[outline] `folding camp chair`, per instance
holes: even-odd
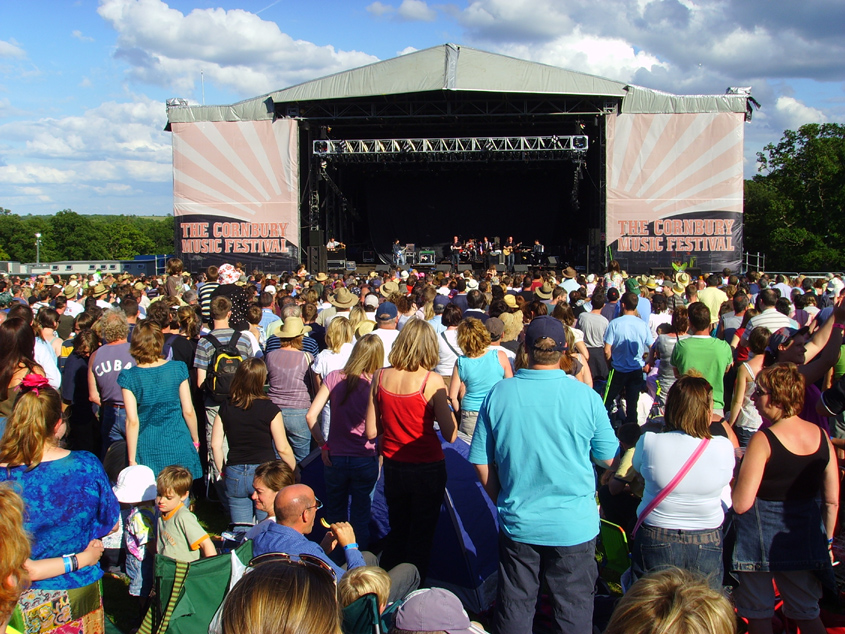
[[[384,634],[387,630],[381,618],[377,595],[370,593],[361,597],[342,610],[342,634]]]
[[[631,567],[631,556],[627,536],[623,528],[606,520],[600,519],[600,538],[597,548],[600,567],[614,572],[621,576]]]

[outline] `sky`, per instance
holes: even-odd
[[[745,177],[756,173],[756,152],[804,123],[845,122],[845,3],[841,0],[525,0],[463,0],[446,4],[419,0],[193,0],[30,0],[23,2],[0,0],[0,206],[19,214],[49,214],[67,208],[86,214],[166,215],[172,212],[171,137],[166,131],[165,99],[182,96],[192,104],[229,104],[332,73],[449,42],[522,58],[678,94],[721,94],[730,86],[749,86],[762,107],[745,127]]]

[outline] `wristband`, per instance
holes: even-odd
[[[344,550],[358,549],[358,547],[359,547],[357,543],[353,542],[354,543],[350,543],[345,546],[344,545]]]
[[[62,558],[64,569],[65,575],[73,571],[72,564],[71,555],[63,555]]]
[[[200,446],[200,443],[196,441],[194,443],[193,441],[193,445],[197,450]]]
[[[330,448],[328,442],[326,442],[320,447],[321,451],[330,451]]]
[[[832,545],[834,540],[832,539],[834,538],[830,538],[829,540],[828,538],[828,544],[831,545]]]
[[[71,556],[70,554],[71,562],[72,560],[73,571],[75,571],[79,570],[79,563],[78,558],[76,554],[72,554]]]

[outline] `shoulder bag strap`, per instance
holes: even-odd
[[[445,331],[444,331],[440,333],[440,335],[444,341],[454,354],[458,357],[464,356],[463,353],[455,349],[448,340],[445,335]]]
[[[652,500],[641,513],[631,534],[633,538],[645,519],[677,486],[683,479],[700,457],[710,443],[710,439],[704,438],[693,453],[676,475]]]

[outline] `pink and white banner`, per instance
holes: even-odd
[[[607,211],[606,240],[611,256],[631,272],[642,272],[651,267],[667,267],[673,262],[687,262],[706,271],[739,268],[742,251],[743,169],[743,115],[736,113],[701,113],[697,114],[622,114],[607,120]]]
[[[280,119],[275,121],[206,122],[172,123],[173,143],[174,209],[177,224],[177,250],[183,258],[197,254],[208,260],[231,261],[243,256],[281,258],[297,257],[299,238],[298,134],[296,120]]]

